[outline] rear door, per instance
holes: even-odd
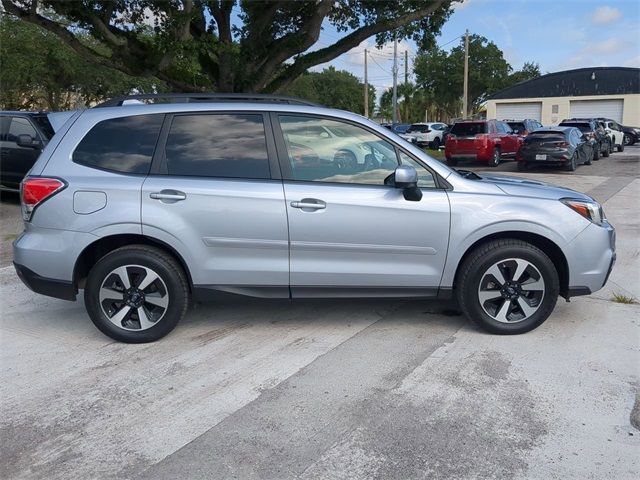
[[[443,270],[449,235],[449,204],[446,192],[437,187],[433,173],[405,152],[399,157],[393,145],[373,132],[355,124],[317,116],[293,114],[277,114],[274,119],[279,155],[283,171],[287,213],[289,217],[291,289],[293,297],[348,295],[412,295],[430,296],[437,292]],[[343,143],[354,148],[368,148],[364,163],[347,169],[323,155],[322,145],[306,141],[306,151],[299,150],[289,133],[304,130],[306,126],[322,126],[340,131]],[[421,202],[406,201],[401,190],[385,185],[385,180],[399,164],[399,159],[418,168],[423,195]]]
[[[496,122],[498,129],[498,133],[501,139],[501,151],[502,155],[512,156],[516,153],[519,147],[520,141],[518,135],[514,134],[511,128],[507,123],[503,122]]]
[[[22,117],[14,116],[12,117],[2,117],[9,119],[3,121],[8,123],[7,133],[2,138],[0,150],[0,162],[2,166],[2,184],[16,188],[33,165],[37,159],[41,152],[41,148],[21,147],[16,144],[19,135],[29,135],[33,140],[44,141],[42,139],[29,119]]]
[[[260,295],[288,297],[289,265],[287,218],[282,184],[268,115],[261,112],[229,112],[167,114],[151,173],[145,181],[142,190],[142,211],[143,233],[159,239],[174,247],[187,261],[195,286]]]

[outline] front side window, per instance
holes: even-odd
[[[9,129],[8,136],[8,141],[15,142],[17,141],[19,135],[28,135],[35,140],[37,138],[37,134],[35,129],[28,119],[17,117],[12,117]]]
[[[385,178],[395,171],[398,163],[394,146],[376,135],[358,126],[328,119],[288,115],[280,115],[279,119],[294,180],[373,185],[384,185]],[[341,134],[324,136],[314,133],[321,129]]]
[[[262,114],[205,114],[177,115],[173,119],[166,143],[165,154],[168,175],[260,179],[270,179],[270,172],[265,131]],[[313,131],[314,137],[322,136],[323,132]]]
[[[435,180],[433,174],[423,166],[409,156],[402,152],[400,152],[399,155],[401,164],[411,166],[415,168],[418,174],[418,187],[423,188],[436,188]]]
[[[76,148],[72,156],[74,162],[91,167],[124,173],[145,174],[149,172],[154,151],[164,117],[164,114],[149,114],[109,119],[99,122],[89,131]]]

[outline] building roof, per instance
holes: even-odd
[[[592,67],[551,73],[531,80],[525,81],[497,92],[489,97],[488,100],[550,97],[605,95],[640,94],[640,68],[622,67]]]

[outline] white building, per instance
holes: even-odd
[[[593,67],[552,73],[509,87],[490,96],[486,104],[487,118],[506,119],[520,119],[531,118],[539,121],[544,125],[556,125],[566,118],[602,117],[610,118],[626,126],[640,126],[640,69],[623,67]]]

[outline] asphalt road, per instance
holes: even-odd
[[[73,303],[35,295],[20,283],[11,267],[0,268],[0,478],[62,479],[67,478],[409,479],[420,478],[634,479],[640,477],[640,375],[640,306],[611,302],[613,292],[640,298],[640,219],[636,210],[640,189],[637,154],[634,175],[583,175],[587,166],[574,173],[525,173],[599,197],[618,234],[618,262],[605,289],[593,295],[558,302],[555,312],[543,326],[527,335],[505,337],[485,334],[444,305],[419,301],[390,300],[272,301],[248,299],[196,305],[172,334],[153,345],[118,344],[100,334],[88,320],[81,301]],[[15,202],[2,200],[3,225],[16,226],[16,219],[3,213],[17,210]],[[610,174],[627,163],[615,155],[609,161]]]

